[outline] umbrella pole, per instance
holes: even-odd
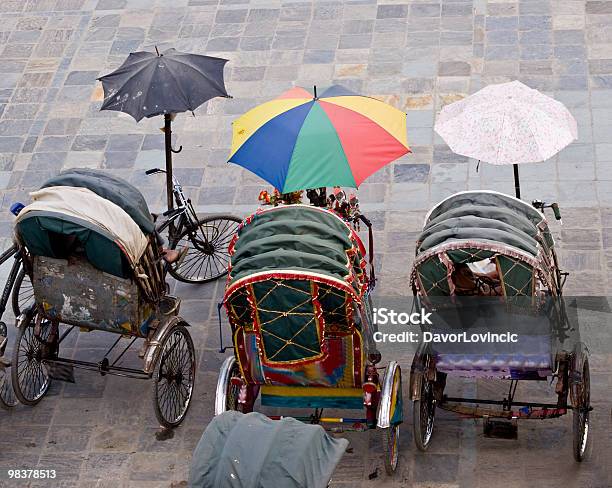
[[[516,198],[520,199],[521,197],[520,189],[519,172],[518,164],[513,164],[514,175],[515,193]]]
[[[173,210],[173,187],[172,164],[172,152],[171,121],[172,123],[171,114],[165,114],[164,117],[165,152],[166,168],[167,190],[167,198],[168,210]]]

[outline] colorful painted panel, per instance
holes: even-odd
[[[264,406],[287,408],[333,408],[363,410],[363,390],[355,388],[331,388],[272,386],[263,386],[261,390],[261,401]]]

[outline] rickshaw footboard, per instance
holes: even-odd
[[[369,430],[366,418],[352,418],[330,417],[319,417],[313,422],[313,416],[293,416],[291,417],[304,423],[315,423],[322,426],[325,430],[338,433],[345,432],[361,432]],[[273,420],[281,420],[288,417],[276,415],[270,415],[269,418]]]
[[[442,402],[438,405],[441,409],[454,412],[472,418],[488,417],[510,419],[537,419],[556,418],[565,415],[568,411],[574,408],[570,405],[561,405],[548,403],[515,401],[509,406],[507,400],[495,400],[468,398],[445,397]],[[484,407],[480,405],[496,405],[504,407],[504,409]],[[522,407],[514,409],[511,407]]]

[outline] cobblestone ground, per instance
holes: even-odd
[[[8,207],[62,168],[81,167],[103,168],[138,185],[154,209],[162,206],[162,179],[144,176],[145,169],[163,164],[161,119],[145,120],[137,124],[128,116],[99,110],[102,92],[95,78],[116,68],[131,51],[169,48],[230,58],[225,77],[233,100],[217,99],[196,111],[195,117],[182,113],[175,122],[176,140],[184,149],[175,159],[177,174],[201,212],[229,211],[242,215],[254,209],[263,182],[225,161],[231,137],[230,122],[238,115],[295,84],[324,86],[335,81],[362,93],[380,97],[408,112],[409,140],[414,152],[369,179],[358,192],[364,208],[375,224],[380,282],[377,295],[409,295],[408,280],[414,239],[427,208],[457,190],[484,188],[512,192],[511,169],[482,165],[452,154],[431,128],[440,107],[491,83],[518,79],[565,102],[579,123],[580,140],[546,163],[521,167],[524,198],[561,202],[564,227],[555,225],[561,262],[569,272],[568,293],[606,294],[612,279],[612,1],[536,0],[498,0],[300,2],[267,0],[4,0],[0,2],[0,231],[3,247],[9,246],[12,222]],[[211,417],[217,371],[221,363],[214,318],[223,283],[202,286],[176,286],[175,293],[183,298],[182,315],[189,321],[200,359],[196,395],[189,416],[170,440],[158,441],[148,382],[77,373],[77,384],[57,384],[36,408],[20,407],[0,414],[0,467],[56,468],[59,480],[47,486],[117,487],[122,486],[185,486],[191,452]],[[336,470],[333,487],[612,487],[612,386],[611,327],[591,327],[582,334],[591,349],[594,451],[591,462],[577,466],[571,458],[571,418],[521,424],[517,442],[483,439],[481,424],[441,414],[430,453],[422,454],[414,450],[410,422],[402,430],[400,469],[394,478],[385,477],[377,433],[348,435],[353,447]],[[68,345],[77,357],[99,357],[110,338],[93,332]],[[386,351],[388,357],[399,357],[407,380],[412,350]],[[484,385],[464,381],[458,388],[486,391]],[[547,388],[524,390],[538,396]],[[411,419],[412,409],[405,400],[406,415]],[[2,472],[0,486],[10,486]]]

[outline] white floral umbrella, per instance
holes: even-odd
[[[464,99],[445,106],[439,115],[435,125],[435,130],[455,153],[492,164],[501,165],[514,164],[516,196],[520,198],[517,164],[543,161],[549,159],[577,138],[577,124],[575,119],[563,104],[517,81],[491,85]]]

